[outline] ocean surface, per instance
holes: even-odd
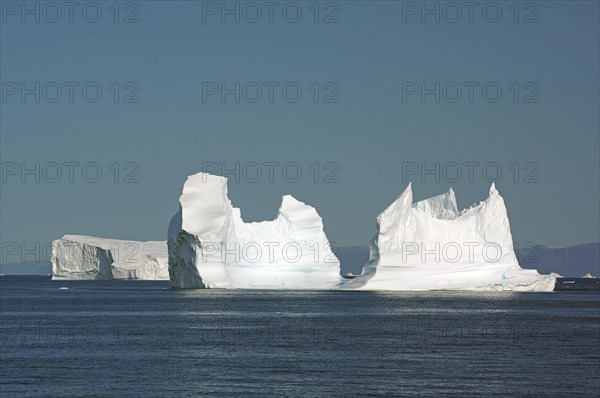
[[[447,292],[399,293],[291,291],[172,290],[167,282],[143,281],[128,282],[50,281],[48,277],[2,276],[0,280],[0,397],[111,397],[280,396],[403,396],[420,395],[458,397],[481,396],[572,396],[591,397],[600,396],[600,295],[596,293],[451,293]]]

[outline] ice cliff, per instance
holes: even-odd
[[[52,242],[52,280],[107,280],[118,279],[141,280],[169,280],[166,242],[153,241],[143,242],[107,239],[86,236],[66,235],[64,237]]]
[[[534,270],[523,269],[519,266],[514,250],[506,208],[503,199],[493,184],[486,200],[461,212],[457,210],[456,199],[453,191],[413,204],[412,188],[410,183],[401,196],[377,217],[378,232],[372,241],[370,258],[361,275],[346,284],[343,288],[367,290],[498,290],[521,291],[552,291],[555,283],[555,276],[541,275]]]
[[[277,217],[271,221],[245,223],[242,219],[240,209],[233,207],[227,195],[227,178],[201,173],[187,177],[180,200],[180,209],[171,220],[168,233],[169,271],[172,286],[180,288],[235,288],[258,289],[333,289],[341,283],[339,259],[333,254],[323,228],[322,219],[314,208],[288,195],[283,197]]]

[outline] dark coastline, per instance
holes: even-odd
[[[587,291],[600,292],[600,278],[557,278],[555,287],[554,291]]]

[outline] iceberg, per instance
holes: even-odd
[[[99,238],[87,236],[71,235],[65,235],[64,238],[52,241],[52,280],[112,280],[116,279],[133,280],[169,280],[168,259],[166,242],[154,241],[141,242]]]
[[[408,291],[447,290],[498,291],[554,291],[557,274],[541,275],[535,270],[521,268],[514,250],[506,207],[503,199],[493,183],[487,199],[462,211],[458,210],[455,192],[451,189],[446,193],[414,203],[411,183],[398,198],[377,217],[377,233],[370,244],[368,261],[359,276],[340,276],[340,263],[324,231],[323,222],[315,208],[288,195],[284,195],[275,220],[247,223],[243,221],[240,209],[233,206],[228,196],[226,178],[205,173],[198,173],[187,177],[179,201],[179,210],[170,220],[167,242],[138,242],[73,235],[66,235],[52,243],[52,278],[56,280],[74,279],[107,280],[121,279],[170,280],[171,286],[178,288],[279,289],[403,290]]]
[[[232,288],[255,289],[333,289],[342,283],[339,260],[333,252],[324,231],[322,219],[314,208],[288,195],[283,196],[277,217],[273,220],[247,223],[242,220],[240,208],[233,207],[228,197],[226,178],[205,173],[198,173],[188,177],[179,200],[180,208],[170,222],[168,233],[168,260],[171,285],[178,288]]]
[[[461,212],[457,211],[456,198],[453,191],[413,204],[412,187],[410,183],[404,192],[386,209],[377,218],[378,231],[371,244],[369,261],[359,276],[345,284],[344,289],[373,290],[404,290],[411,291],[434,290],[531,291],[553,291],[556,277],[552,275],[540,275],[536,270],[522,269],[519,265],[514,250],[508,217],[504,201],[493,183],[486,200]]]

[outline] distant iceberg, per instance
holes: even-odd
[[[509,222],[504,201],[492,183],[488,199],[479,204],[458,213],[455,195],[453,191],[413,204],[412,187],[410,183],[401,196],[377,217],[378,231],[371,244],[370,262],[363,268],[362,274],[344,285],[344,289],[377,290],[473,290],[496,291],[553,291],[556,277],[551,275],[541,275],[535,270],[522,269],[519,265],[514,251]]]
[[[117,279],[132,280],[169,280],[168,268],[167,249],[166,242],[153,241],[143,242],[109,239],[75,235],[65,235],[64,237],[52,242],[52,280],[113,280]]]
[[[227,178],[201,173],[187,177],[180,200],[180,209],[171,220],[168,233],[169,271],[172,286],[179,288],[233,288],[256,289],[332,289],[342,283],[339,261],[331,249],[323,228],[322,220],[315,208],[297,200],[290,195],[284,195],[277,217],[271,221],[245,223],[242,219],[240,209],[233,207],[227,193]]]

